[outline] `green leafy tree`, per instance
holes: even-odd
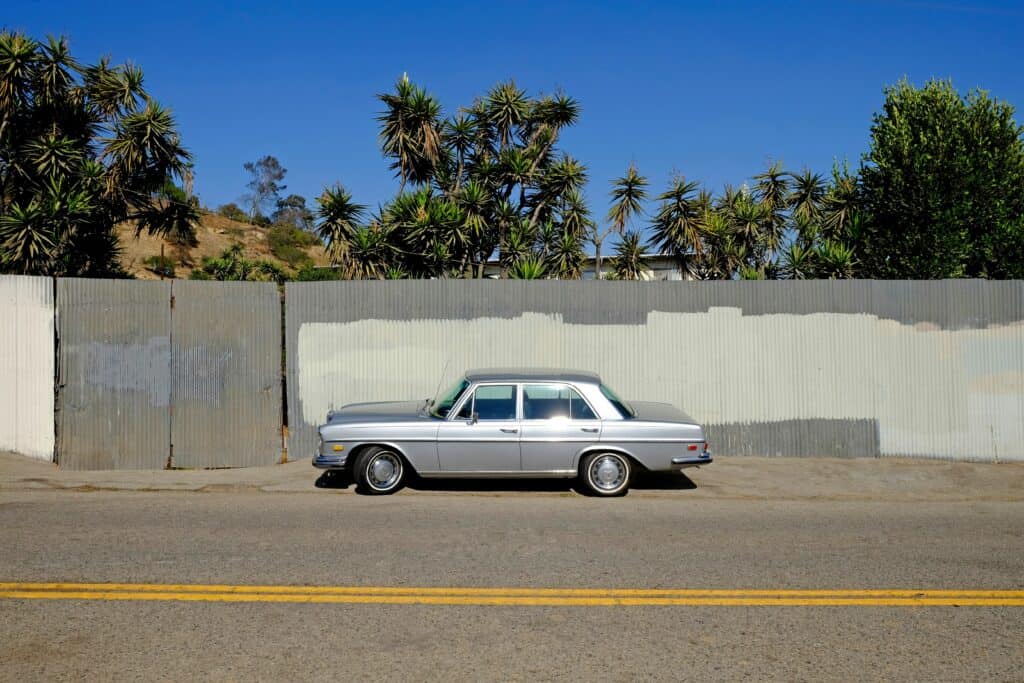
[[[243,167],[250,179],[246,186],[248,190],[246,198],[250,206],[250,218],[255,219],[262,214],[264,208],[277,202],[280,194],[287,187],[282,184],[287,172],[276,157],[270,155],[266,155],[254,161],[245,163]]]
[[[275,223],[284,223],[299,229],[308,231],[313,225],[316,216],[307,206],[305,197],[297,194],[292,194],[276,201],[276,208],[270,219]]]
[[[881,278],[1024,277],[1024,142],[1011,105],[991,98],[982,90],[973,91],[963,98],[948,81],[930,81],[919,89],[904,81],[886,89],[883,109],[873,117],[870,148],[860,174],[866,218],[857,245],[864,275]]]
[[[120,248],[114,227],[127,222],[135,224],[136,231],[171,237],[182,243],[191,243],[199,216],[198,202],[185,190],[191,183],[190,154],[183,148],[171,112],[153,101],[143,87],[143,71],[132,65],[112,65],[105,58],[93,65],[83,65],[71,55],[66,39],[51,37],[41,43],[21,33],[0,31],[0,271],[48,275],[115,276],[122,273],[118,260]]]

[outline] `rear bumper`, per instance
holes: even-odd
[[[342,469],[346,467],[347,454],[335,455],[331,455],[315,454],[312,460],[312,467],[320,469]]]
[[[683,469],[689,467],[699,466],[713,462],[710,452],[706,452],[696,457],[682,456],[672,458],[672,464],[673,468]]]

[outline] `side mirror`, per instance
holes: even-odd
[[[472,425],[476,424],[479,420],[479,416],[477,412],[473,412],[467,424]]]

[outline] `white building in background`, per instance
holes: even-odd
[[[676,261],[672,256],[663,254],[649,254],[644,257],[646,268],[641,274],[641,279],[647,281],[669,281],[690,280],[694,278],[688,274],[684,275],[679,268]],[[592,256],[587,256],[584,262],[582,280],[592,280],[596,278],[596,259]],[[485,277],[495,279],[500,277],[501,268],[498,260],[491,260],[485,266]],[[613,262],[610,257],[606,256],[602,258],[602,270],[606,277],[613,269]]]

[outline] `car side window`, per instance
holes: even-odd
[[[493,420],[516,420],[516,385],[484,385],[476,388],[473,395],[462,406],[457,417],[461,419],[471,419],[474,411],[480,421]]]
[[[524,388],[523,403],[524,419],[531,420],[563,419],[586,420],[598,419],[595,414],[575,389],[566,385],[552,384],[526,384]]]

